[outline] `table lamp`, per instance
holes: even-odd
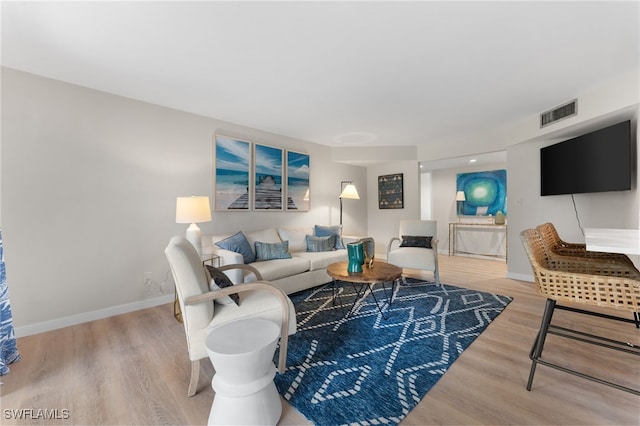
[[[200,256],[202,252],[201,237],[200,228],[195,224],[211,221],[211,212],[210,208],[209,197],[205,196],[192,196],[188,197],[177,197],[176,204],[176,223],[191,223],[186,232],[186,237],[196,249]]]
[[[458,216],[461,216],[462,212],[462,202],[466,201],[465,192],[463,191],[457,191],[456,195],[457,207],[458,213],[457,211]]]

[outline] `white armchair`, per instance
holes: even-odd
[[[387,249],[387,262],[396,266],[404,268],[433,271],[435,283],[440,286],[437,251],[437,222],[433,220],[401,220],[399,228],[399,237],[395,237],[390,239]]]
[[[218,290],[210,291],[210,277],[193,245],[183,237],[176,236],[172,238],[165,250],[166,256],[170,265],[183,318],[189,357],[191,361],[191,374],[188,390],[188,397],[195,394],[198,383],[201,359],[208,358],[205,341],[211,329],[225,323],[248,318],[260,318],[273,321],[281,327],[280,354],[278,368],[281,374],[285,371],[288,338],[288,334],[294,334],[296,330],[295,310],[291,301],[282,290],[265,281],[262,281],[259,273],[248,265],[227,265],[218,269],[251,268],[260,281],[236,285]],[[214,300],[235,293],[240,293],[240,304],[214,304]]]

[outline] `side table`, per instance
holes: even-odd
[[[215,370],[212,383],[215,394],[208,421],[208,425],[276,425],[282,413],[282,404],[273,380],[276,370],[273,359],[281,328],[273,322],[262,319],[245,319],[228,323],[215,328],[210,333],[205,342],[207,351]]]

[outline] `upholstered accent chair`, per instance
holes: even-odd
[[[437,221],[433,220],[401,220],[399,226],[399,237],[393,237],[389,242],[387,249],[387,262],[396,266],[404,268],[432,271],[434,275],[435,284],[440,285],[437,250]]]
[[[280,356],[278,366],[279,372],[283,373],[286,367],[286,360],[288,336],[296,331],[295,309],[291,301],[282,290],[263,280],[258,271],[247,265],[226,265],[219,268],[221,271],[239,268],[248,268],[258,276],[258,281],[240,284],[210,291],[211,278],[193,245],[183,237],[176,236],[171,239],[165,251],[175,283],[185,331],[189,358],[191,362],[191,374],[187,395],[191,396],[195,395],[199,377],[201,359],[208,358],[205,341],[210,331],[217,326],[241,319],[260,318],[272,321],[281,328],[280,341]],[[231,303],[222,304],[213,301],[223,299],[235,293],[239,294],[239,304]]]

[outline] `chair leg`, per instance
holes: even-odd
[[[199,379],[200,364],[200,360],[191,361],[191,372],[189,385],[188,390],[188,397],[195,395]]]
[[[288,344],[288,330],[285,331],[283,326],[283,331],[281,332],[280,343],[280,349],[278,365],[278,372],[283,375],[286,371],[287,358]]]
[[[556,300],[547,299],[543,316],[540,328],[530,353],[530,357],[532,362],[530,373],[526,389],[530,392],[534,376],[538,360],[542,353],[543,349],[549,326],[551,322],[556,303]]]
[[[437,286],[443,287],[440,282],[439,271],[437,267],[434,271],[434,276],[435,282]]]

